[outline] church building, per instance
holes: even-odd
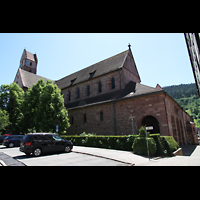
[[[179,145],[192,144],[198,144],[197,134],[194,121],[173,98],[168,95],[158,84],[155,88],[141,84],[141,80],[137,68],[131,49],[129,45],[127,50],[83,69],[53,82],[60,88],[64,98],[66,108],[68,111],[71,125],[67,132],[68,135],[79,134],[83,132],[90,133],[95,133],[98,135],[124,135],[137,134],[140,127],[143,125],[154,127],[149,133],[159,133],[164,136],[173,136]],[[37,75],[37,68],[38,60],[37,55],[24,50],[20,61],[20,65],[14,81],[25,91],[33,86],[41,78],[45,81],[50,80]]]

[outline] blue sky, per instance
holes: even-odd
[[[32,53],[36,53],[38,57],[38,65],[37,74],[53,80],[57,80],[77,71],[122,52],[128,49],[128,43],[130,43],[132,51],[141,79],[141,83],[150,86],[155,87],[157,83],[163,86],[191,83],[195,82],[183,33],[56,33],[0,33],[0,65],[1,69],[0,76],[0,85],[5,84],[9,84],[13,82],[19,66],[19,62],[24,49]]]

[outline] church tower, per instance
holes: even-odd
[[[37,55],[35,54],[29,53],[31,52],[26,51],[26,49],[24,49],[23,53],[21,58],[19,67],[24,70],[35,74],[37,73],[37,66],[38,62]]]

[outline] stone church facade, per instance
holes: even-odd
[[[138,130],[142,125],[153,126],[151,133],[159,133],[166,136],[173,136],[179,145],[192,144],[198,144],[197,132],[193,120],[180,106],[176,101],[172,98],[158,85],[154,88],[141,84],[141,80],[137,69],[131,49],[129,44],[128,50],[111,57],[58,80],[52,82],[60,88],[64,98],[66,109],[68,110],[71,127],[67,130],[67,134],[71,135],[75,134],[79,134],[83,132],[90,133],[95,133],[101,135],[123,135],[138,134]],[[47,78],[36,75],[38,59],[36,55],[24,50],[20,62],[20,66],[18,70],[14,81],[25,91],[33,86],[40,78],[47,82]]]

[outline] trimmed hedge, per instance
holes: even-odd
[[[72,141],[75,146],[79,146],[94,147],[101,148],[114,149],[119,150],[132,151],[133,149],[132,147],[135,139],[139,137],[139,135],[135,135],[113,136],[94,135],[90,136],[67,135],[62,135],[60,136],[68,140]],[[172,156],[172,152],[173,152],[178,149],[179,146],[172,136],[160,136],[160,134],[149,134],[148,140],[151,147],[149,148],[152,148],[150,156],[162,156],[166,154],[166,152],[168,156]],[[145,143],[144,140],[140,142],[137,141],[140,145],[137,144],[137,152],[139,151],[138,148],[144,149],[140,151],[145,152],[146,150],[146,137],[144,137],[145,139]],[[155,146],[156,143],[156,152],[154,147]]]
[[[126,136],[100,136],[102,135],[94,136],[79,136],[75,135],[71,136],[62,135],[60,136],[68,140],[72,141],[75,146],[81,146],[94,147],[101,148],[114,149],[121,150],[132,151],[132,145],[135,137],[137,137],[137,135],[135,136],[130,135]]]
[[[136,138],[135,138],[134,142],[132,148],[133,146],[133,152],[140,155],[148,156],[147,149],[147,144],[146,137],[138,137]],[[156,144],[154,139],[150,137],[147,137],[148,141],[149,156],[154,156],[155,152],[156,154],[157,149]]]
[[[172,155],[174,154],[171,154],[179,148],[179,145],[178,144],[172,136],[161,136],[162,142],[164,145],[164,147],[167,151],[168,156],[172,156]]]

